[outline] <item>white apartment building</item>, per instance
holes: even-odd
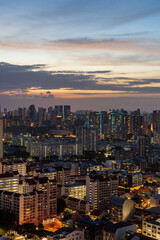
[[[62,186],[61,189],[61,196],[65,195],[66,196],[72,197],[82,200],[84,200],[86,196],[86,184],[84,183],[79,182],[75,182],[75,183]]]
[[[11,192],[17,192],[18,194],[19,190],[19,177],[18,172],[15,176],[14,173],[10,172],[6,172],[5,174],[0,174],[0,190],[3,190]]]
[[[143,221],[142,224],[142,234],[148,237],[150,237],[156,239],[160,239],[160,218],[156,218],[158,219],[148,219]]]
[[[5,174],[6,172],[13,171],[19,171],[17,172],[21,175],[26,175],[26,165],[27,165],[26,161],[20,160],[9,160],[1,162],[0,163],[0,174]]]

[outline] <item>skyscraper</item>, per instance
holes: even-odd
[[[160,111],[159,110],[155,110],[154,112],[153,110],[153,132],[160,133]]]
[[[34,122],[36,119],[36,110],[34,105],[30,105],[29,109],[28,107],[28,111],[29,117],[31,122]]]
[[[42,107],[38,108],[38,125],[40,128],[43,124],[45,120],[46,122],[46,109],[44,108],[40,108]]]
[[[64,117],[63,115],[64,121],[70,113],[71,111],[71,106],[69,105],[64,105],[64,114],[63,112]]]
[[[63,106],[61,105],[56,105],[55,108],[56,115],[60,115],[63,116]]]
[[[3,158],[3,119],[0,119],[0,159]]]

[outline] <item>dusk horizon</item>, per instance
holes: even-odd
[[[132,110],[140,108],[144,111],[151,111],[154,109],[159,109],[160,91],[160,32],[159,28],[160,16],[160,2],[155,0],[137,0],[133,2],[125,0],[111,2],[102,0],[86,1],[61,0],[61,1],[54,0],[40,1],[23,1],[15,0],[14,2],[6,1],[1,4],[0,12],[1,18],[0,25],[1,29],[0,36],[0,101],[2,108],[13,109],[17,107],[27,106],[34,104],[38,107],[43,107],[52,106],[60,104],[67,104],[72,105],[73,110],[86,109],[101,110],[121,108]]]

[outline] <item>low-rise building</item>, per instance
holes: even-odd
[[[84,240],[84,232],[85,231],[81,230],[74,229],[63,227],[62,228],[54,232],[45,231],[45,234],[48,240],[55,240],[59,239],[64,240]]]
[[[119,186],[123,188],[132,189],[130,190],[138,189],[143,186],[143,176],[141,172],[128,173],[124,172],[120,174],[119,175]]]
[[[68,208],[74,211],[78,211],[83,212],[87,214],[92,210],[92,204],[89,203],[89,202],[75,198],[72,197],[62,196],[62,198],[65,202],[67,207]]]
[[[153,218],[152,220],[152,218],[144,220],[143,219],[142,228],[142,234],[148,237],[151,237],[155,239],[160,239],[160,219],[158,216],[157,218]]]
[[[123,222],[114,224],[111,223],[106,225],[103,230],[103,240],[120,240],[121,237],[128,231],[137,232],[137,228],[135,224],[130,223],[126,222]]]
[[[156,194],[158,195],[151,196],[150,201],[150,205],[151,209],[153,207],[160,207],[160,194]]]
[[[110,220],[114,222],[118,222],[127,221],[133,214],[135,209],[134,206],[134,202],[131,200],[124,198],[113,196],[110,201]]]

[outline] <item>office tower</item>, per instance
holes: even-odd
[[[66,120],[66,119],[69,115],[71,112],[71,106],[69,105],[64,105],[63,119]]]
[[[150,137],[146,136],[139,136],[137,140],[138,151],[138,155],[141,157],[145,157],[149,155],[151,151],[151,141]]]
[[[28,109],[28,114],[31,122],[34,122],[36,119],[36,110],[34,105],[30,105],[30,107]]]
[[[3,119],[0,119],[0,159],[4,158],[3,157]]]
[[[56,115],[60,115],[63,116],[63,106],[61,105],[56,105],[54,111],[55,109]]]
[[[22,108],[18,108],[18,116],[20,121],[22,121],[23,109]]]
[[[56,126],[58,129],[62,128],[63,116],[59,115],[57,115],[56,118]]]
[[[38,108],[38,125],[40,128],[43,124],[45,120],[46,122],[46,109],[44,108]]]
[[[78,129],[77,127],[76,134],[77,139],[81,144],[82,142],[83,151],[96,151],[94,152],[98,151],[98,143],[99,139],[98,134],[98,128],[92,127],[87,128],[85,127],[79,127]]]
[[[47,117],[48,118],[46,119],[51,121],[51,114],[53,110],[53,107],[49,106],[51,107],[48,107]]]
[[[155,110],[154,112],[153,110],[153,132],[160,133],[160,111],[159,110]]]
[[[56,110],[52,110],[50,114],[50,116],[51,126],[55,126],[56,124]]]
[[[93,205],[93,209],[103,210],[108,208],[109,206],[110,200],[112,196],[117,196],[118,194],[118,178],[115,176],[107,177],[100,175],[91,175],[86,177],[86,201],[91,202]]]

